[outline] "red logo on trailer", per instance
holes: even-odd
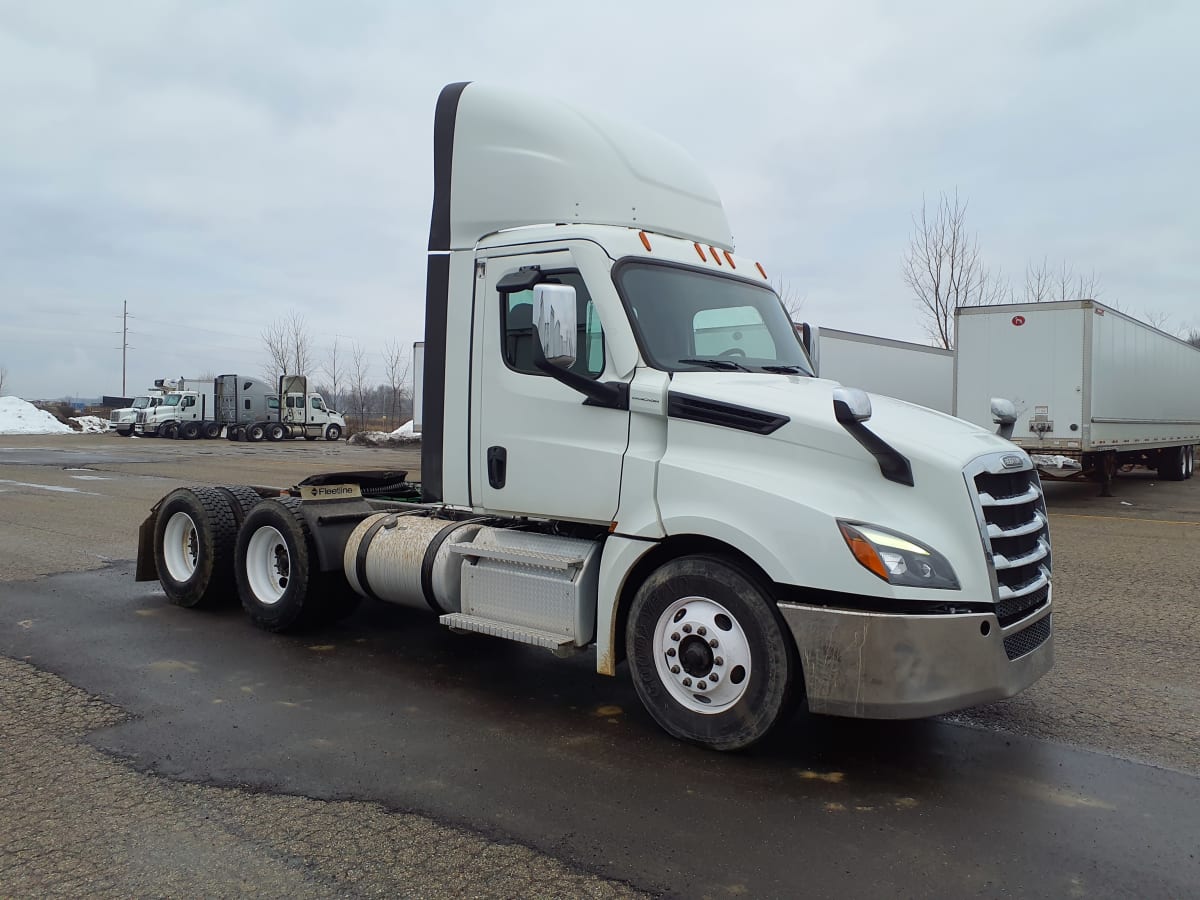
[[[1016,315],[1011,320],[1013,325],[1018,327],[1024,325],[1026,321],[1024,317],[1020,315]]]

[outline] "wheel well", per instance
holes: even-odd
[[[670,560],[689,555],[721,556],[732,560],[762,583],[764,588],[774,594],[776,586],[759,565],[743,552],[719,540],[699,535],[672,535],[660,542],[637,562],[625,579],[618,597],[614,646],[614,661],[618,663],[626,658],[625,639],[629,610],[638,587],[650,573]]]

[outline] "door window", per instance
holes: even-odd
[[[603,331],[598,313],[582,278],[577,270],[547,272],[547,282],[569,285],[575,288],[577,301],[577,359],[569,370],[593,379],[598,378],[605,367]],[[502,352],[506,365],[515,371],[532,375],[545,375],[534,366],[533,342],[537,340],[532,320],[533,294],[531,290],[499,296],[501,307]]]

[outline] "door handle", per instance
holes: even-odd
[[[495,489],[501,489],[505,486],[506,478],[506,448],[499,446],[492,446],[487,449],[487,466],[489,485]]]

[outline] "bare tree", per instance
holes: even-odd
[[[1183,339],[1188,343],[1195,347],[1200,348],[1200,329],[1191,328]],[[0,370],[0,388],[2,388],[2,383],[3,370]]]
[[[1023,301],[1029,303],[1044,302],[1050,300],[1057,299],[1054,294],[1054,274],[1051,270],[1045,257],[1040,264],[1027,263],[1026,268]]]
[[[956,192],[952,195],[941,194],[935,208],[931,211],[924,200],[920,214],[913,217],[914,230],[904,259],[903,276],[924,321],[927,331],[936,345],[949,349],[954,346],[953,319],[956,307],[987,305],[1003,301],[1009,293],[1000,274],[989,272],[980,255],[977,236],[968,233],[966,227],[967,204]]]
[[[365,429],[366,412],[370,404],[372,387],[368,384],[369,371],[366,349],[356,341],[351,344],[350,387],[351,401],[358,414],[359,422],[359,430]]]
[[[312,374],[312,339],[306,321],[302,315],[293,310],[288,315],[275,320],[260,334],[268,356],[264,371],[268,382],[274,383],[282,374],[305,375]]]
[[[1039,264],[1027,263],[1023,298],[1024,302],[1040,302],[1060,300],[1098,299],[1101,292],[1099,278],[1094,271],[1085,273],[1076,272],[1072,266],[1064,260],[1057,268],[1052,268],[1045,257]]]
[[[1168,326],[1170,315],[1161,311],[1150,310],[1144,314],[1145,321],[1158,330],[1170,333]]]
[[[797,323],[806,298],[802,295],[785,279],[780,278],[772,282],[772,286],[777,294],[790,321]]]
[[[345,373],[343,367],[344,359],[339,358],[339,349],[338,338],[336,335],[322,368],[323,375],[327,378],[329,387],[329,401],[333,409],[339,409],[340,397],[340,386]]]
[[[6,367],[0,366],[0,396],[3,396],[5,385],[8,375],[8,371]]]
[[[395,426],[397,414],[401,406],[401,401],[408,376],[410,363],[407,351],[399,342],[393,339],[385,347],[384,357],[389,393],[389,423]]]

